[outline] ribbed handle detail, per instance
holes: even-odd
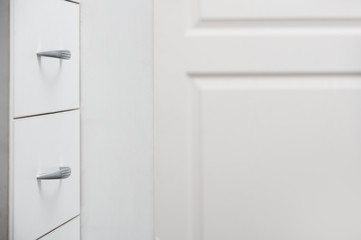
[[[69,167],[59,167],[59,170],[54,172],[41,174],[38,176],[37,177],[38,180],[50,180],[65,179],[69,177],[70,177],[71,173],[71,168]]]
[[[53,51],[49,51],[41,52],[37,53],[37,56],[44,57],[48,57],[57,58],[61,59],[68,60],[71,58],[71,52],[68,50],[55,50]]]

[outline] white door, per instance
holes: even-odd
[[[155,212],[156,236],[162,240],[361,240],[361,3],[357,0],[155,0],[155,7]]]

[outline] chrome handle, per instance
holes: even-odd
[[[61,179],[65,179],[69,177],[70,177],[71,173],[71,168],[69,167],[59,167],[59,170],[55,172],[49,173],[39,174],[41,175],[37,176],[37,180],[52,180]]]
[[[60,59],[69,60],[71,57],[71,52],[68,50],[57,50],[53,51],[49,51],[41,52],[37,53],[37,56],[46,57],[58,58]]]

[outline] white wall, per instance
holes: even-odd
[[[82,95],[81,99],[82,129],[82,240],[97,240],[101,239],[112,240],[148,240],[153,239],[153,152],[152,111],[152,0],[81,0],[81,83]]]
[[[9,0],[1,0],[0,3],[0,239],[8,239],[8,223],[9,211],[8,207],[9,203],[8,187],[9,181],[9,128],[10,110],[9,106],[10,102],[9,89],[10,86],[9,77],[9,25],[10,21],[9,16]]]

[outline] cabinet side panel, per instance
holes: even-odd
[[[88,240],[111,239],[153,240],[153,128],[152,31],[152,0],[101,1],[97,0],[81,1],[81,139],[81,238]]]
[[[8,239],[8,234],[9,200],[9,191],[8,187],[9,179],[9,78],[9,14],[9,0],[0,0],[0,240]]]

